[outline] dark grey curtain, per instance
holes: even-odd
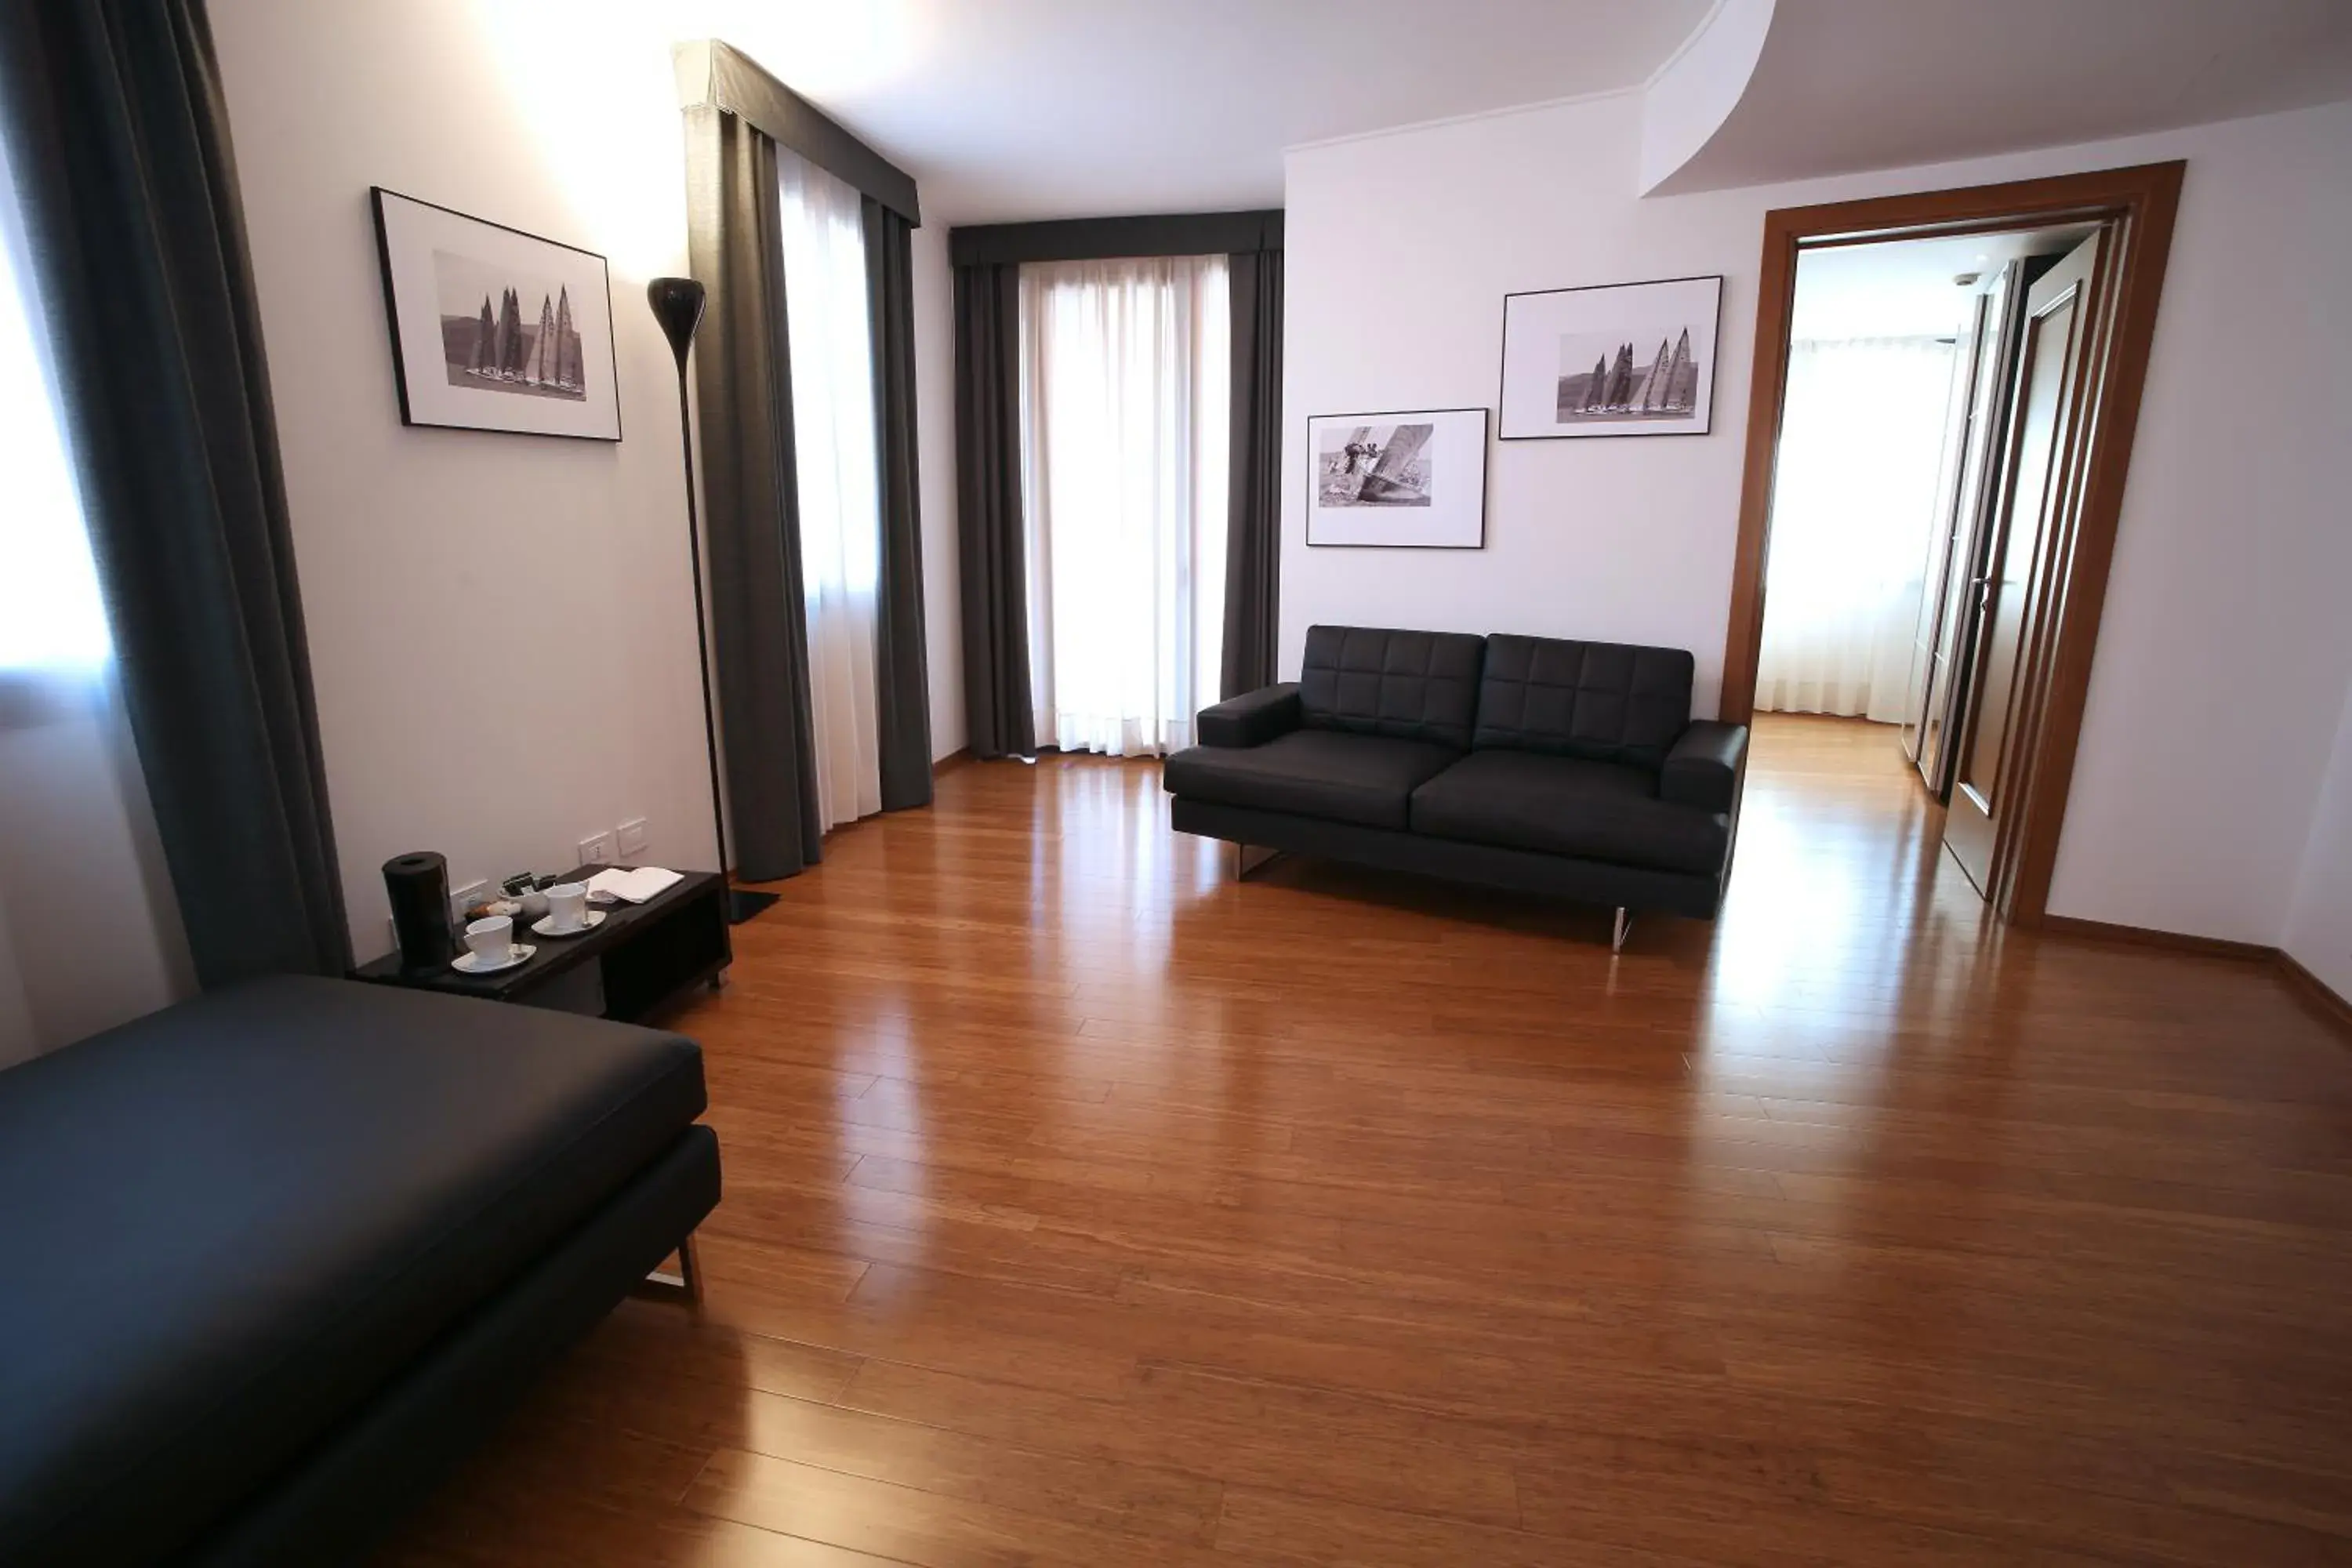
[[[712,638],[736,874],[750,882],[792,876],[822,858],[822,844],[808,674],[775,143],[740,117],[704,105],[687,110],[689,260],[709,298],[695,352]]]
[[[880,579],[877,596],[876,669],[881,803],[886,811],[928,805],[933,796],[919,469],[917,454],[911,275],[911,226],[906,218],[869,195],[862,199],[875,386],[880,510]]]
[[[1228,535],[1220,696],[1227,699],[1270,685],[1275,679],[1278,613],[1282,437],[1283,251],[1273,248],[1229,256],[1231,339]]]
[[[207,989],[269,973],[341,973],[352,961],[268,384],[215,52],[201,0],[47,0],[0,7],[0,107],[77,453],[128,712],[198,980]]]
[[[973,755],[984,758],[1033,754],[1035,749],[1027,633],[1020,461],[1019,325],[1018,263],[982,264],[955,268],[956,367],[955,372],[960,553],[968,743]]]

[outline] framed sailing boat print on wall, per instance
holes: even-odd
[[[1306,540],[1309,546],[1480,549],[1484,543],[1488,410],[1470,408],[1411,412],[1315,416],[1307,423],[1311,463]]]
[[[402,418],[406,425],[527,433],[615,441],[621,439],[607,267],[604,257],[375,187],[372,195]]]
[[[1498,438],[1505,440],[1638,435],[1705,435],[1710,425],[1722,277],[1710,276],[1507,294],[1505,301]]]

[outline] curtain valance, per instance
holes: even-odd
[[[1281,250],[1284,241],[1284,212],[1279,209],[1055,220],[955,227],[950,233],[950,260],[957,267],[1170,256],[1251,254]]]
[[[916,181],[741,52],[715,38],[681,43],[673,47],[674,68],[683,109],[708,107],[740,118],[775,142],[805,158],[919,226],[921,223]]]

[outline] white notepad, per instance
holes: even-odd
[[[655,897],[682,880],[681,873],[656,867],[640,867],[633,868],[611,868],[596,873],[586,884],[589,890],[608,892],[628,903],[640,904]]]

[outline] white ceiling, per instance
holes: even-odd
[[[1934,5],[1926,0],[1777,0],[1769,32],[1748,89],[1713,139],[1659,189],[1667,192],[1716,189],[2059,145],[2293,109],[2352,97],[2352,0],[1970,0],[1967,5]]]
[[[1717,10],[1717,0],[478,0],[491,8],[563,16],[571,36],[632,55],[689,37],[718,37],[740,48],[919,178],[927,219],[948,224],[1279,205],[1286,147],[1638,86],[1652,79]],[[1661,190],[1708,189],[2084,141],[2352,97],[2352,0],[1775,0],[1766,43],[1746,90],[1715,135]]]
[[[1974,289],[1955,283],[1958,274],[1990,272],[2009,258],[2066,249],[2091,232],[2089,225],[2035,231],[1906,240],[1804,249],[1800,253],[1790,334],[1793,339],[1835,340],[1854,338],[1945,335],[1955,332],[1964,321]]]
[[[678,0],[657,9],[672,37],[718,36],[750,55],[919,178],[927,219],[975,222],[1280,205],[1285,146],[1640,84],[1666,61],[1710,10],[1706,0]]]

